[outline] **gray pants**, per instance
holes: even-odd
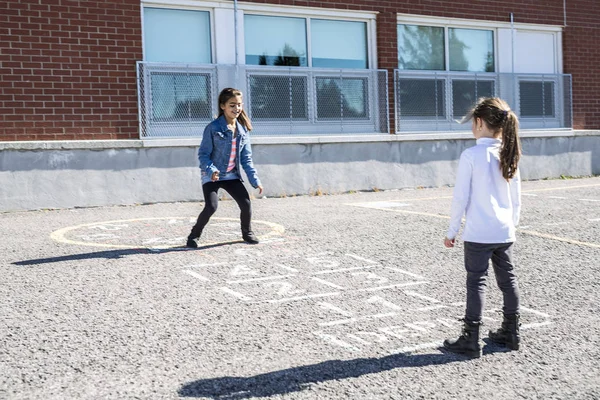
[[[470,321],[480,321],[482,316],[484,306],[486,281],[488,273],[489,263],[491,258],[498,286],[503,294],[503,310],[504,314],[515,314],[519,313],[519,294],[517,280],[514,265],[512,261],[512,249],[513,243],[487,244],[468,242],[464,242],[465,267],[467,272],[467,300],[465,318]]]

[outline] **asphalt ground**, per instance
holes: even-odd
[[[513,353],[486,341],[483,358],[471,360],[439,350],[442,341],[459,333],[465,295],[462,243],[452,250],[443,247],[453,188],[442,188],[261,199],[253,200],[254,228],[263,241],[254,247],[240,241],[238,206],[231,200],[221,201],[196,250],[181,248],[202,203],[181,203],[8,213],[0,214],[0,399],[147,399],[204,398],[227,399],[264,398],[309,399],[600,399],[600,177],[580,179],[523,182],[523,212],[515,250],[522,303],[522,350]],[[483,331],[496,328],[500,321],[501,295],[490,275]]]

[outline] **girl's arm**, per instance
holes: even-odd
[[[212,176],[215,172],[218,173],[219,172],[210,157],[211,157],[213,150],[213,146],[212,129],[211,124],[206,126],[204,131],[203,136],[198,152],[198,157],[201,170],[205,171],[209,175],[207,176]]]
[[[457,235],[461,225],[462,218],[465,213],[470,197],[471,181],[473,166],[472,160],[468,152],[466,151],[461,154],[458,168],[456,181],[454,189],[451,210],[451,217],[448,231],[446,237],[452,241]]]
[[[253,164],[252,157],[252,152],[249,135],[246,134],[246,139],[244,144],[240,148],[240,162],[253,188],[258,188],[262,187],[261,183],[258,177],[257,172]]]
[[[509,184],[510,188],[511,199],[513,210],[513,221],[515,228],[518,224],[520,219],[521,201],[521,188],[520,169],[517,169],[515,176],[511,179]]]

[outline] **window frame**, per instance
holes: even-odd
[[[476,73],[496,73],[498,70],[498,45],[497,30],[493,28],[486,26],[479,27],[475,26],[463,26],[457,23],[441,23],[437,21],[432,22],[416,23],[404,21],[398,21],[396,25],[396,33],[399,25],[411,25],[433,27],[443,28],[444,34],[444,70],[420,70],[402,69],[402,71],[437,72]],[[451,29],[465,29],[491,31],[492,35],[494,56],[494,71],[490,72],[486,71],[466,71],[450,70],[450,54],[449,31]],[[395,68],[399,69],[399,65]]]
[[[210,39],[209,43],[210,47],[210,64],[215,64],[216,58],[216,32],[215,25],[214,8],[207,4],[203,4],[202,6],[192,6],[181,4],[178,2],[174,2],[174,4],[169,4],[168,1],[158,2],[142,0],[140,9],[141,27],[142,32],[141,36],[142,44],[142,60],[147,62],[146,38],[145,31],[147,28],[144,13],[144,8],[151,8],[172,10],[193,11],[199,11],[208,12],[209,18],[209,25]]]
[[[296,13],[292,12],[287,8],[284,8],[285,11],[277,11],[271,10],[271,7],[264,7],[265,12],[255,7],[250,7],[244,6],[244,15],[252,15],[299,18],[305,19],[306,23],[306,50],[307,66],[304,68],[312,68],[312,27],[311,23],[313,19],[338,21],[345,22],[361,22],[366,24],[367,67],[363,70],[377,69],[376,51],[376,47],[374,31],[374,18],[367,18],[354,16],[340,15],[345,13],[332,12],[326,13],[308,13],[304,10]],[[322,68],[341,69],[334,67],[317,67]],[[245,45],[244,50],[242,60],[245,60]],[[243,33],[243,25],[239,30]],[[245,61],[239,63],[245,65]],[[246,64],[254,67],[254,64]]]
[[[549,128],[560,127],[562,95],[559,82],[563,74],[562,33],[562,27],[553,25],[542,25],[474,20],[421,16],[408,14],[397,14],[397,25],[410,25],[440,27],[444,27],[444,44],[445,70],[417,70],[399,69],[399,63],[394,73],[395,101],[396,133],[404,132],[404,128],[400,129],[399,126],[406,126],[421,131],[438,131],[438,126],[445,126],[451,130],[467,130],[467,128],[452,125],[452,120],[461,116],[453,116],[452,91],[452,83],[454,79],[464,79],[470,75],[479,80],[487,80],[494,81],[494,92],[499,94],[500,76],[507,73],[512,74],[517,81],[535,81],[539,79],[533,75],[546,76],[546,80],[554,82],[554,109],[555,115],[551,118],[535,117],[527,116],[522,118],[522,129],[534,129],[541,125]],[[454,71],[449,70],[450,61],[449,56],[449,39],[448,32],[449,28],[485,30],[493,30],[494,62],[494,72]],[[400,74],[402,79],[409,79],[419,77],[433,79],[443,79],[446,92],[446,103],[444,107],[446,114],[445,118],[441,116],[426,118],[401,116],[398,88],[401,82],[396,82]],[[529,73],[515,70],[515,64],[519,61],[515,59],[516,46],[514,40],[517,32],[528,32],[551,33],[554,37],[555,52],[554,56],[555,74],[541,74]],[[515,104],[510,106],[520,115],[520,97],[515,97]]]

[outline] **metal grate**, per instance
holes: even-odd
[[[205,125],[213,119],[216,113],[219,90],[225,87],[237,87],[245,93],[244,104],[254,126],[253,135],[357,134],[389,133],[388,113],[387,70],[347,70],[289,67],[263,67],[251,66],[170,64],[138,62],[138,87],[140,134],[142,138],[187,137],[201,137]]]
[[[560,74],[524,74],[478,73],[422,72],[396,70],[394,80],[396,113],[395,126],[396,132],[419,132],[464,130],[469,129],[458,123],[480,97],[498,96],[506,100],[519,117],[522,129],[563,129],[572,127],[572,109],[571,76]]]

